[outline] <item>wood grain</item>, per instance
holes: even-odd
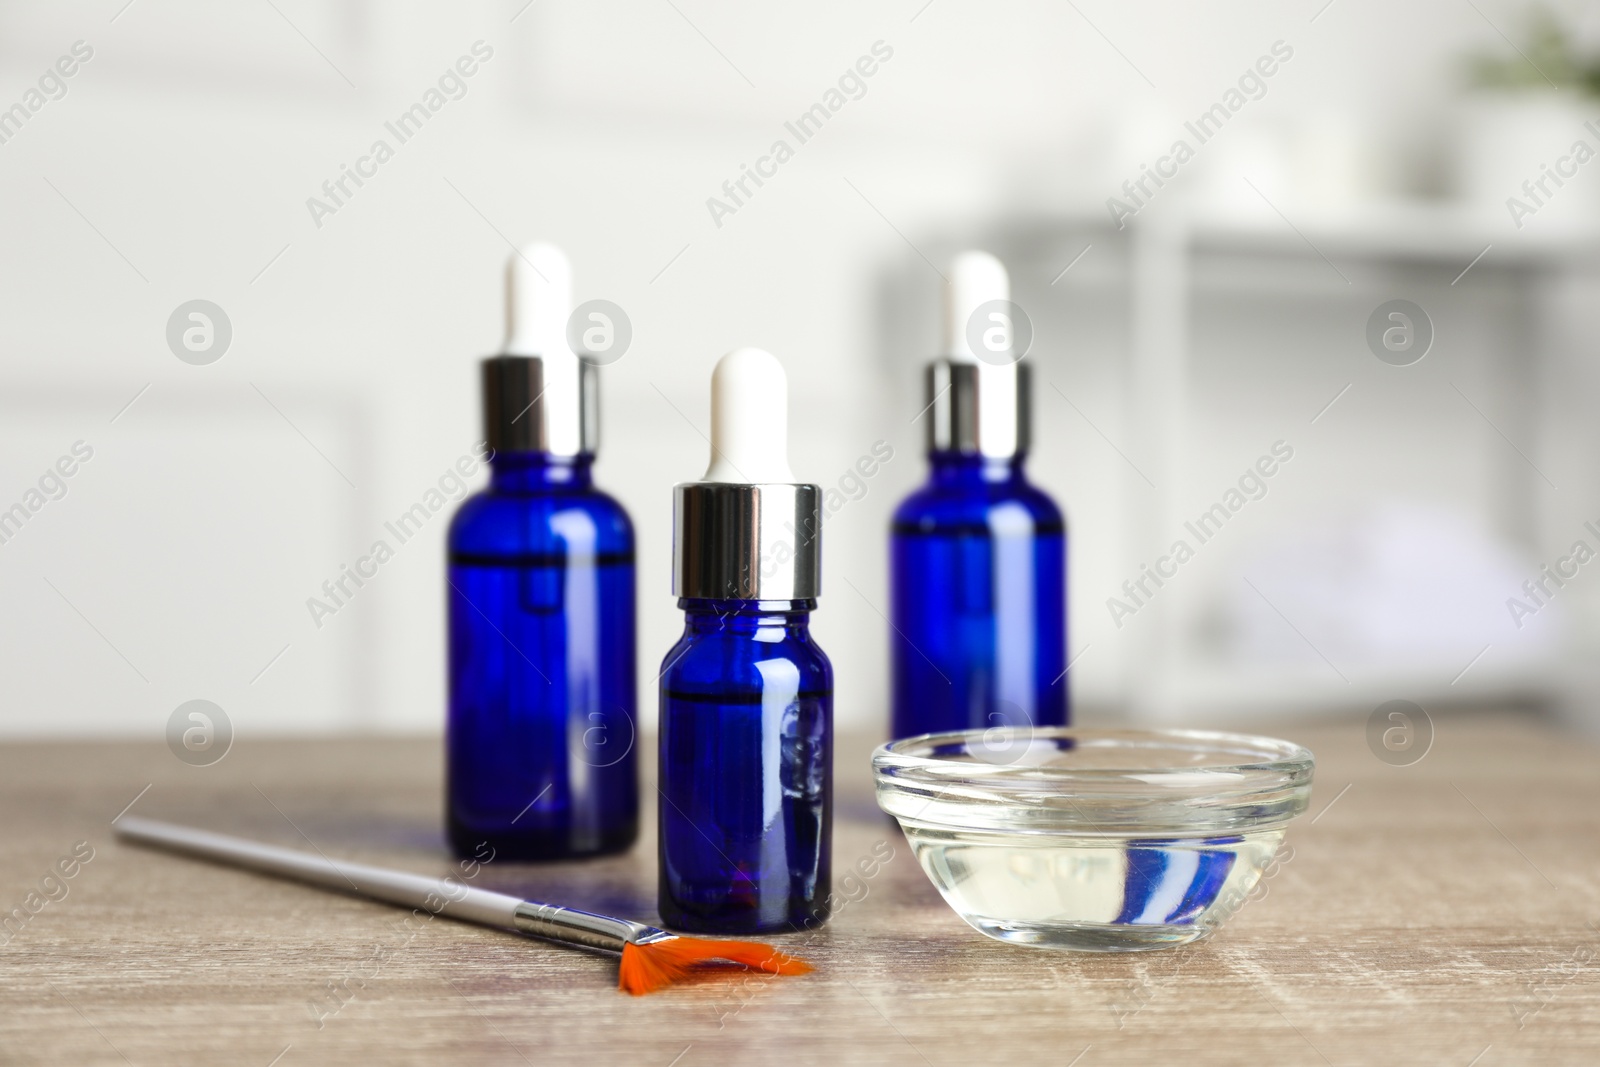
[[[1600,1061],[1600,751],[1531,720],[1488,715],[1439,719],[1433,750],[1414,767],[1387,767],[1367,750],[1361,721],[1287,730],[1320,758],[1312,811],[1290,830],[1293,855],[1267,883],[1269,891],[1208,943],[1174,951],[1115,958],[1006,947],[972,932],[943,904],[871,797],[865,737],[839,745],[835,878],[885,840],[896,855],[820,933],[779,939],[819,965],[811,977],[710,981],[637,1001],[615,992],[612,961],[441,920],[402,930],[395,909],[113,843],[108,822],[139,793],[137,812],[434,874],[452,869],[440,837],[440,750],[434,740],[244,741],[212,768],[186,767],[159,744],[18,744],[0,748],[0,912],[17,907],[79,840],[96,853],[0,950],[0,1062],[17,1064],[358,1063],[624,1064],[661,1067],[717,1063],[852,1064],[1314,1064],[1593,1064]],[[649,920],[654,917],[654,838],[648,835],[629,856],[582,864],[486,867],[474,884]]]

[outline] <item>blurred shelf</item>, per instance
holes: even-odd
[[[1508,440],[1536,440],[1534,380],[1552,342],[1540,310],[1547,277],[1600,265],[1600,217],[1531,219],[1518,231],[1502,209],[1444,201],[1393,201],[1322,211],[1289,202],[1206,209],[1175,201],[1155,202],[1120,228],[1096,208],[996,226],[997,245],[1032,261],[1033,273],[1058,280],[1093,245],[1096,257],[1073,275],[1072,287],[1126,316],[1123,441],[1139,441],[1140,471],[1154,491],[1128,495],[1121,542],[1137,552],[1183,526],[1181,490],[1192,483],[1195,455],[1185,434],[1194,398],[1190,385],[1196,310],[1220,290],[1249,293],[1257,303],[1291,300],[1298,311],[1323,300],[1335,314],[1345,314],[1351,301],[1376,303],[1375,290],[1398,296],[1417,286],[1441,293],[1464,277],[1481,288],[1490,278],[1502,294],[1495,306],[1526,325],[1516,350],[1495,349],[1487,358],[1516,368],[1500,380],[1494,429]],[[1488,659],[1457,679],[1465,664],[1420,664],[1347,673],[1348,682],[1320,661],[1301,667],[1206,661],[1198,650],[1196,590],[1181,585],[1164,595],[1162,612],[1127,638],[1134,643],[1126,683],[1134,716],[1148,721],[1195,722],[1225,714],[1291,714],[1374,706],[1392,698],[1444,704],[1560,702],[1571,674],[1552,655],[1499,666]],[[1506,475],[1492,486],[1495,508],[1527,513],[1531,468]],[[1513,538],[1533,544],[1531,519]]]
[[[1511,229],[1506,215],[1450,202],[1383,202],[1337,212],[1275,213],[1270,211],[1193,215],[1188,221],[1192,242],[1203,247],[1235,247],[1290,253],[1307,251],[1307,242],[1322,250],[1370,257],[1409,260],[1470,260],[1492,247],[1495,264],[1542,265],[1554,257],[1583,256],[1600,252],[1600,219]]]
[[[1252,209],[1155,204],[1118,228],[1104,212],[1091,209],[1057,216],[1045,227],[1032,222],[1019,237],[1037,238],[1050,232],[1125,234],[1142,230],[1160,230],[1200,251],[1244,251],[1282,255],[1316,255],[1318,251],[1380,259],[1461,262],[1462,267],[1489,248],[1493,249],[1492,265],[1540,266],[1557,259],[1600,255],[1600,217],[1534,219],[1521,230],[1514,229],[1506,213],[1489,206],[1441,200],[1387,200],[1334,209],[1281,204],[1282,214],[1263,203]]]

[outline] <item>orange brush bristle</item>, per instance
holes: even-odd
[[[762,943],[725,940],[710,940],[688,937],[674,937],[645,944],[628,943],[623,947],[619,975],[619,988],[635,996],[651,993],[683,980],[694,972],[722,964],[738,965],[777,975],[800,975],[813,970],[808,963]]]

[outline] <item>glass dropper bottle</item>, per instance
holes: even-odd
[[[1015,309],[1004,264],[988,252],[970,251],[957,255],[948,270],[944,293],[944,351],[925,370],[929,479],[894,512],[891,537],[891,739],[934,732],[1066,724],[1070,716],[1066,672],[1066,523],[1059,506],[1027,478],[1025,464],[1031,442],[1031,367],[1015,345]]]
[[[685,632],[666,658],[661,675],[659,909],[666,926],[693,932],[739,934],[796,930],[825,921],[830,887],[832,735],[832,668],[809,632],[809,617],[820,591],[820,488],[795,481],[786,457],[787,385],[782,365],[766,351],[740,348],[719,361],[712,380],[712,460],[703,480],[678,485],[674,492],[675,530],[674,589],[685,616]]]
[[[620,503],[594,486],[591,471],[598,447],[596,367],[572,352],[565,334],[571,303],[571,268],[561,250],[542,242],[520,249],[508,262],[508,335],[503,354],[482,361],[484,430],[492,477],[488,488],[464,501],[450,525],[448,571],[449,709],[446,732],[448,834],[457,855],[518,861],[588,856],[625,850],[636,838],[638,821],[634,543],[630,520]]]

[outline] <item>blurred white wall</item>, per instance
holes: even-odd
[[[612,299],[633,319],[634,348],[605,372],[601,482],[629,506],[639,531],[642,707],[654,717],[650,679],[681,623],[668,589],[670,485],[704,469],[708,371],[719,354],[744,343],[771,348],[790,368],[794,470],[826,484],[883,438],[896,458],[830,525],[818,637],[836,663],[840,723],[874,725],[885,716],[885,528],[891,506],[922,474],[909,336],[931,339],[893,294],[937,292],[930,258],[969,240],[994,240],[1022,259],[1028,220],[1094,213],[1125,177],[1280,39],[1296,50],[1210,169],[1249,168],[1260,137],[1288,129],[1304,147],[1274,191],[1294,202],[1436,192],[1461,50],[1500,44],[1495,25],[1456,2],[1175,3],[816,3],[783,9],[698,0],[513,0],[436,5],[314,0],[218,5],[189,0],[110,1],[0,4],[0,108],[20,100],[78,40],[94,53],[0,148],[0,193],[8,207],[0,260],[0,507],[9,506],[80,439],[94,455],[0,550],[1,733],[158,732],[177,703],[203,696],[250,730],[437,729],[443,702],[442,514],[335,617],[314,628],[304,603],[478,439],[475,363],[501,341],[501,270],[511,241],[553,239],[573,256],[578,297]],[[1083,536],[1074,559],[1074,614],[1097,630],[1132,486],[1099,435],[1041,393],[1039,479],[1063,500]],[[854,98],[733,216],[714,221],[705,204],[878,43],[891,52]],[[1126,338],[1104,321],[1038,354],[1108,436],[1123,428]],[[314,221],[305,203],[358,158],[480,40],[493,56],[332,215]],[[1054,291],[1057,260],[1018,262],[1019,291],[1080,293],[1086,321],[1126,305],[1126,278],[1091,259]],[[232,346],[218,363],[188,366],[167,349],[167,318],[191,299],[213,300],[232,320]],[[1107,643],[1072,673],[1080,700],[1111,707],[1125,700],[1138,646]],[[1402,480],[1414,488],[1469,461],[1428,426],[1458,427],[1486,451],[1500,440],[1459,409],[1412,430],[1434,450]],[[1223,405],[1190,425],[1207,463],[1231,472],[1272,441],[1247,432],[1218,445],[1234,416]],[[1258,378],[1218,341],[1192,372],[1201,396]],[[1377,493],[1365,463],[1340,465],[1335,442],[1318,462],[1342,499]],[[1198,321],[1217,338],[1260,315],[1299,316],[1225,301],[1200,307]],[[1490,526],[1500,522],[1470,476],[1439,491]],[[1344,380],[1338,369],[1314,373],[1297,398],[1315,407]],[[1319,194],[1320,150],[1332,151],[1353,177]],[[1385,403],[1417,412],[1393,393],[1341,431],[1357,441]],[[1487,19],[1511,28],[1523,6],[1482,3]],[[1303,319],[1314,349],[1344,325]]]

